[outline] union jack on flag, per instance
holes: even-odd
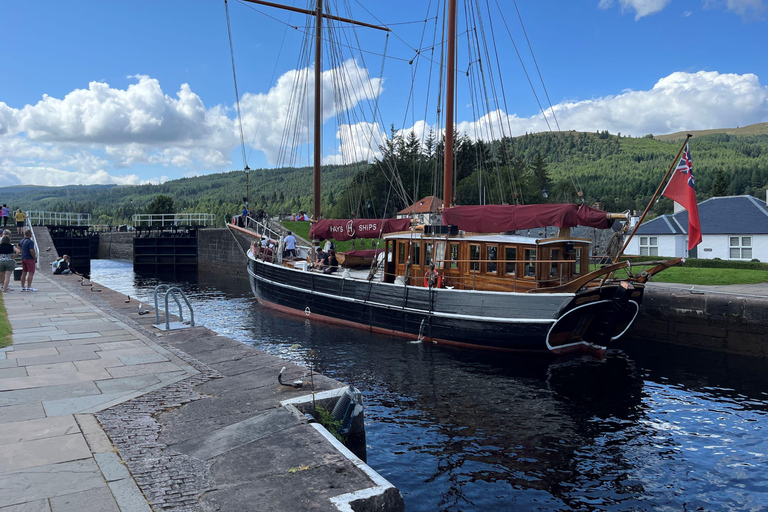
[[[688,185],[692,188],[694,188],[694,177],[692,173],[692,162],[689,150],[688,144],[687,143],[681,158],[675,170],[687,175],[688,179],[687,180]]]

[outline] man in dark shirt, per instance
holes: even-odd
[[[316,251],[316,256],[315,260],[313,264],[314,268],[322,270],[328,265],[328,256],[319,246]]]
[[[37,290],[31,286],[32,281],[35,270],[35,264],[37,260],[37,255],[34,248],[34,242],[32,239],[32,231],[28,229],[24,232],[25,238],[18,244],[21,250],[22,262],[21,291],[23,292],[27,291],[36,292]]]

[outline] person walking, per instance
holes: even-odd
[[[17,234],[23,234],[23,230],[26,216],[25,215],[20,208],[19,208],[15,214],[15,217],[17,229]]]
[[[7,227],[8,218],[10,215],[10,208],[5,204],[3,204],[1,213],[2,217],[2,223],[3,227]]]
[[[10,239],[11,232],[9,230],[5,230],[0,241],[0,283],[3,292],[8,292],[14,290],[9,287],[11,277],[15,269],[14,248]]]
[[[31,229],[27,229],[24,233],[25,238],[18,244],[21,250],[22,264],[21,291],[35,292],[39,290],[32,288],[32,281],[35,270],[35,264],[37,260],[37,256],[32,238],[32,233]]]

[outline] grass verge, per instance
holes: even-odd
[[[7,311],[5,310],[4,303],[2,296],[0,294],[0,348],[4,348],[10,346],[12,343],[12,328],[8,319]]]
[[[653,281],[658,282],[675,283],[697,285],[720,285],[753,284],[768,282],[768,271],[758,270],[714,268],[700,268],[672,267],[661,272],[654,277]]]

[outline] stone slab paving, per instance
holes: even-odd
[[[147,512],[151,510],[143,494],[93,414],[102,410],[199,373],[186,362],[158,345],[149,337],[100,309],[80,293],[74,293],[40,271],[34,278],[35,292],[8,292],[2,297],[13,329],[13,346],[0,350],[0,511],[89,512]]]

